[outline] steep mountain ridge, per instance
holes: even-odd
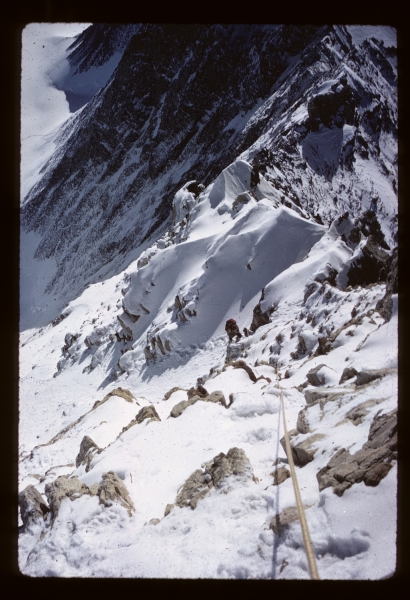
[[[183,182],[194,178],[206,184],[239,155],[247,160],[254,158],[267,169],[267,175],[279,190],[326,223],[346,209],[355,217],[378,194],[382,229],[392,245],[397,178],[397,155],[394,150],[397,113],[388,98],[395,98],[395,72],[391,49],[369,42],[355,47],[345,27],[311,28],[268,26],[202,26],[172,27],[147,25],[140,28],[131,38],[111,79],[84,108],[74,115],[61,134],[56,153],[43,170],[45,175],[26,197],[22,210],[23,228],[41,235],[35,256],[41,260],[53,256],[57,269],[46,289],[56,297],[60,309],[89,283],[106,277],[127,265],[144,241],[162,233],[169,217],[172,198]],[[332,122],[311,113],[312,98],[322,83],[336,80],[349,91],[327,113]],[[382,96],[381,112],[376,106]],[[332,96],[331,90],[321,96]]]
[[[26,269],[39,264],[53,296],[38,297],[39,310],[54,298],[57,308],[40,327],[23,327],[20,338],[19,562],[22,572],[30,576],[233,578],[308,578],[309,574],[284,445],[280,398],[283,389],[288,430],[320,577],[335,579],[376,579],[393,574],[396,565],[397,411],[397,213],[396,82],[392,31],[385,29],[380,39],[348,27],[288,28],[273,26],[190,26],[178,37],[173,27],[142,26],[131,39],[108,83],[62,128],[59,148],[22,207],[23,237],[38,246],[35,260],[23,259]],[[253,59],[259,72],[261,55],[282,67],[282,74],[274,73],[265,98],[244,99],[251,81],[238,73]],[[206,116],[195,134],[195,121],[222,92],[223,80],[211,87],[212,72],[236,81],[213,114]],[[241,55],[231,75],[210,57],[214,51],[233,60],[236,50],[252,46],[262,51]],[[224,328],[227,317],[235,317],[243,338],[229,344]],[[130,70],[145,74],[146,88],[135,86],[123,87]],[[97,34],[93,29],[82,34],[82,63],[87,74],[87,41]],[[157,62],[149,65],[146,53],[151,41],[161,51]],[[118,198],[134,185],[136,204]],[[138,98],[139,129],[132,121],[132,103]],[[111,58],[95,45],[96,64]],[[110,235],[120,245],[102,254]],[[209,65],[209,74],[189,70],[194,65]],[[202,98],[201,85],[209,88],[209,98]],[[177,150],[188,131],[193,137]],[[128,240],[122,256],[116,251]],[[167,215],[158,227],[155,218]]]

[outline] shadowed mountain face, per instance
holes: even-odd
[[[345,28],[253,25],[121,25],[117,26],[95,25],[85,30],[71,47],[70,63],[79,73],[106,64],[117,51],[123,53],[117,67],[103,88],[61,129],[55,154],[43,168],[43,177],[24,199],[21,213],[23,229],[41,235],[35,255],[36,259],[54,258],[57,269],[47,288],[65,304],[78,295],[87,284],[112,275],[135,259],[154,234],[158,236],[169,225],[172,197],[186,181],[194,179],[207,185],[239,155],[254,161],[283,195],[284,204],[290,200],[326,223],[346,209],[355,217],[369,206],[375,191],[379,196],[380,218],[387,241],[393,241],[398,158],[390,152],[390,140],[396,140],[396,76],[393,51],[376,40],[357,48]],[[360,176],[367,160],[383,179],[383,190],[373,190],[368,178]]]

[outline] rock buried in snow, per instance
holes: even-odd
[[[191,399],[183,401],[180,402],[173,407],[170,414],[171,417],[176,418],[180,416],[188,406],[190,406],[194,404],[201,399],[199,396],[195,396],[191,398]]]
[[[97,408],[98,406],[104,403],[112,396],[116,396],[121,397],[128,402],[132,403],[135,399],[133,395],[128,389],[123,389],[125,388],[118,387],[108,393],[102,400],[94,402],[93,409]]]
[[[167,504],[164,513],[165,518],[171,511],[175,506],[175,504]]]
[[[90,464],[96,454],[102,453],[102,449],[98,447],[96,443],[88,436],[84,436],[82,440],[80,445],[80,449],[79,453],[76,458],[76,465],[77,469],[80,465],[85,465],[85,471],[88,472],[90,467]]]
[[[270,528],[279,536],[283,535],[288,528],[291,523],[299,519],[299,513],[297,507],[290,507],[285,509],[279,514],[275,515],[271,520],[270,524]],[[304,506],[305,509],[310,507]]]
[[[42,521],[50,510],[39,492],[33,485],[29,485],[18,494],[18,502],[24,527],[25,527],[38,520]]]
[[[222,391],[219,390],[212,392],[211,393],[208,398],[203,399],[208,402],[218,403],[218,402],[227,408],[227,405],[225,397]]]
[[[102,475],[103,483],[98,488],[98,495],[101,503],[107,506],[111,506],[114,501],[119,503],[130,511],[134,510],[134,506],[128,494],[128,491],[125,485],[114,471],[110,471]]]
[[[280,484],[291,476],[290,472],[285,468],[287,467],[283,466],[278,468],[273,472],[271,474],[274,479],[273,485],[278,485]]]
[[[151,422],[155,421],[159,421],[161,420],[154,406],[146,406],[141,409],[136,416],[135,419],[131,420],[127,425],[123,427],[121,433],[117,437],[117,439],[130,428],[137,424],[141,424],[144,420],[148,420],[147,421],[146,425]]]
[[[213,483],[217,488],[221,487],[225,479],[230,476],[233,475],[241,477],[253,477],[253,472],[251,464],[245,453],[242,449],[234,447],[230,449],[225,456],[222,452],[214,458],[211,464],[207,467],[206,472],[211,475]]]
[[[79,480],[77,476],[69,478],[66,474],[58,477],[55,481],[45,486],[45,492],[52,514],[52,520],[54,521],[57,516],[61,503],[67,496],[71,500],[75,500],[85,494],[91,495],[89,487],[84,483]]]
[[[210,395],[209,394],[209,393],[202,385],[198,385],[197,388],[192,387],[188,390],[187,394],[189,399],[193,398],[194,396],[198,396],[201,398],[205,398]]]
[[[305,390],[304,393],[306,404],[310,406],[319,402],[323,406],[326,402],[335,400],[344,394],[339,392],[335,392],[330,388],[321,388],[314,390]]]
[[[180,390],[184,391],[188,391],[185,389],[177,386],[172,388],[164,395],[163,401],[167,401],[173,393]]]
[[[202,470],[198,469],[191,474],[184,484],[181,490],[178,494],[175,502],[177,506],[181,507],[190,506],[194,509],[196,507],[198,500],[204,497],[212,486],[205,481],[205,474]]]
[[[212,487],[221,488],[227,478],[234,476],[241,478],[253,478],[253,471],[250,462],[245,453],[242,449],[234,447],[229,450],[227,454],[221,453],[203,465],[204,470],[198,469],[191,474],[182,487],[177,496],[175,504],[180,507],[190,506],[193,510],[196,506],[198,501],[205,496]],[[168,504],[165,510],[165,516],[170,513],[174,505]]]
[[[159,421],[161,420],[154,406],[150,405],[142,408],[136,416],[136,423],[140,425],[143,421],[148,419],[148,423],[154,421]]]
[[[316,474],[320,491],[333,485],[335,494],[342,496],[345,490],[349,488],[355,483],[363,482],[368,486],[376,486],[387,474],[391,468],[391,461],[397,458],[397,409],[383,415],[376,415],[371,425],[368,438],[362,449],[352,455],[344,448],[338,450],[325,467]]]
[[[363,422],[364,418],[368,413],[370,408],[386,400],[386,398],[381,398],[377,399],[370,399],[352,409],[346,414],[346,418],[351,420],[354,425],[356,426]]]
[[[298,414],[298,416],[296,428],[298,432],[304,434],[309,432],[310,430],[309,426],[309,422],[307,418],[307,411],[306,409],[302,409]]]

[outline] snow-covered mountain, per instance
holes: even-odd
[[[256,25],[91,26],[65,42],[55,63],[38,62],[38,72],[52,73],[53,89],[66,94],[65,120],[53,129],[46,149],[33,148],[37,166],[22,180],[20,404],[20,568],[26,575],[45,576],[228,578],[309,578],[286,453],[280,411],[280,388],[284,392],[287,423],[320,578],[378,579],[395,571],[397,444],[397,80],[395,31],[386,27],[300,27]],[[224,329],[227,318],[235,318],[243,338],[229,343]],[[44,40],[56,39],[44,29]],[[171,561],[162,560],[164,547]]]

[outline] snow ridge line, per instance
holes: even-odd
[[[280,384],[279,377],[277,373],[278,384],[280,391],[282,412],[285,438],[286,451],[289,463],[294,491],[303,535],[305,549],[307,557],[311,579],[318,580],[320,579],[317,568],[316,561],[306,519],[296,475],[292,453],[286,423],[283,395],[283,391]]]

